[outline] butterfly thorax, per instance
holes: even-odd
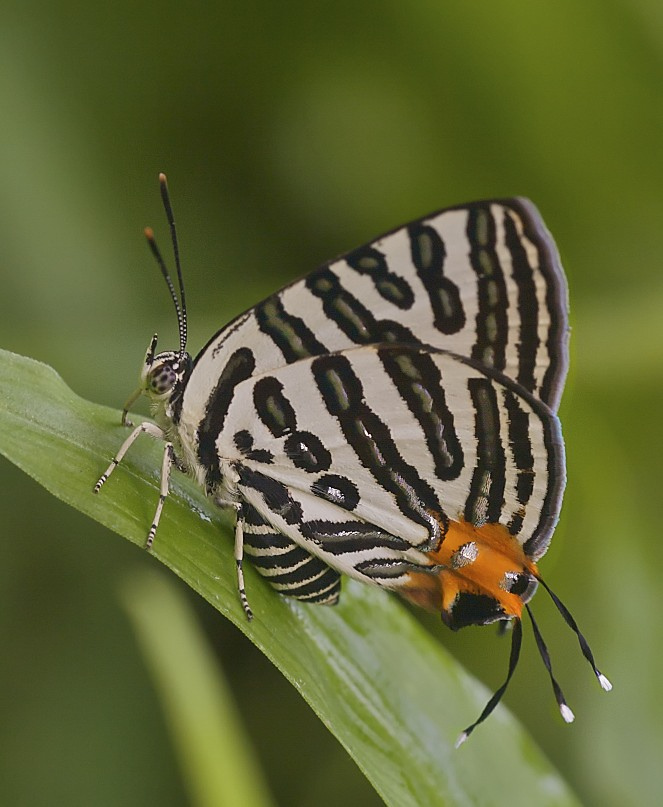
[[[151,415],[164,434],[168,442],[172,443],[181,470],[191,471],[191,464],[183,447],[177,424],[179,410],[186,385],[192,366],[192,357],[186,352],[165,351],[155,354],[156,334],[149,344],[141,370],[139,392],[148,398]]]

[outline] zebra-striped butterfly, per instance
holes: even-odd
[[[559,514],[565,480],[564,448],[557,413],[568,361],[567,288],[555,245],[533,203],[519,198],[476,202],[443,210],[394,230],[320,268],[269,297],[217,332],[194,360],[187,352],[187,312],[174,219],[165,176],[160,174],[161,193],[170,228],[178,280],[179,296],[150,229],[144,231],[172,296],[179,327],[179,350],[156,353],[157,336],[152,337],[142,368],[139,387],[125,405],[121,422],[129,427],[128,409],[141,394],[148,396],[155,420],[135,427],[95,486],[97,493],[141,432],[165,441],[159,501],[146,543],[152,545],[168,490],[172,465],[192,475],[215,502],[236,512],[235,553],[239,594],[247,618],[252,617],[245,591],[242,567],[243,551],[278,592],[309,603],[334,604],[339,600],[341,573],[393,590],[416,604],[438,611],[451,629],[495,622],[513,626],[508,675],[475,722],[460,735],[459,745],[498,704],[516,668],[521,644],[523,607],[527,612],[562,715],[568,723],[574,718],[552,673],[548,651],[528,604],[541,582],[576,636],[603,689],[610,689],[573,617],[540,577],[536,563],[547,549]]]

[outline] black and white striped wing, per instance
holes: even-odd
[[[228,357],[240,346],[249,346],[253,359],[253,373],[260,374],[305,358],[369,344],[422,344],[454,352],[503,373],[557,411],[567,370],[567,288],[555,246],[534,204],[519,198],[479,202],[443,210],[399,228],[331,262],[266,299],[216,334],[195,360],[199,373],[218,379]]]
[[[257,558],[258,568],[280,591],[314,601],[333,602],[338,597],[338,571],[366,578],[383,575],[382,585],[399,585],[409,565],[424,566],[451,522],[502,525],[532,561],[544,554],[558,515],[564,479],[563,449],[555,416],[567,369],[567,289],[555,247],[535,207],[525,199],[478,202],[444,210],[400,228],[324,266],[266,299],[219,331],[197,357],[181,398],[173,404],[173,419],[194,468],[210,492],[218,491],[237,470],[237,489],[245,507],[244,529],[247,552]]]
[[[306,584],[304,595],[325,602],[323,595],[338,593],[338,580],[333,570],[394,587],[403,586],[410,570],[432,565],[427,555],[438,547],[451,521],[504,525],[532,560],[544,553],[557,520],[564,481],[563,447],[557,419],[544,404],[505,376],[452,353],[404,345],[362,347],[300,360],[265,374],[247,376],[232,387],[223,386],[224,402],[212,395],[210,411],[218,412],[224,403],[224,418],[202,423],[197,434],[198,455],[205,463],[208,485],[221,477],[228,462],[238,473],[238,490],[250,513],[244,532],[249,554],[270,554],[263,566],[280,553],[295,553],[273,574],[287,574],[284,590]],[[304,569],[305,555],[294,552],[296,548],[323,564]]]

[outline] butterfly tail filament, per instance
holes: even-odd
[[[548,672],[558,706],[561,714],[565,722],[570,723],[575,719],[574,713],[568,705],[561,689],[552,671],[552,666],[548,649],[538,626],[529,605],[526,605],[526,609],[532,624],[535,639],[539,653]]]
[[[587,641],[578,626],[576,621],[563,603],[542,578],[537,576],[537,579],[548,593],[564,620],[577,636],[582,653],[591,666],[598,681],[604,691],[610,691],[612,688],[612,684],[608,678],[597,668],[592,651]]]
[[[469,737],[476,727],[486,720],[486,719],[494,710],[504,695],[517,666],[520,654],[522,639],[522,624],[520,619],[514,619],[513,624],[511,649],[508,669],[506,678],[503,684],[497,689],[484,708],[478,719],[464,730],[457,739],[455,745],[456,748],[460,747]]]

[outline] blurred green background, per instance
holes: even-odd
[[[119,408],[133,388],[146,344],[154,329],[175,345],[172,308],[140,233],[151,223],[167,246],[156,178],[161,169],[169,174],[186,269],[193,353],[222,323],[284,283],[382,231],[441,206],[498,195],[525,194],[537,203],[559,245],[568,275],[572,307],[572,370],[561,411],[568,452],[569,480],[561,524],[541,570],[578,619],[615,690],[603,697],[569,632],[544,596],[537,597],[535,610],[577,721],[563,726],[531,639],[506,701],[587,805],[659,804],[663,785],[663,629],[660,574],[663,558],[659,512],[663,335],[663,280],[659,242],[663,217],[663,7],[658,0],[462,3],[457,0],[180,3],[42,3],[3,3],[0,35],[0,346],[50,363],[80,395]],[[54,499],[0,457],[0,803],[11,805],[180,805],[188,802],[163,718],[118,595],[126,575],[154,560]],[[288,684],[241,634],[201,603],[195,603],[223,665],[272,791],[281,805],[379,804],[363,776]],[[442,642],[491,688],[502,679],[509,648],[489,630],[450,631],[423,617]]]

